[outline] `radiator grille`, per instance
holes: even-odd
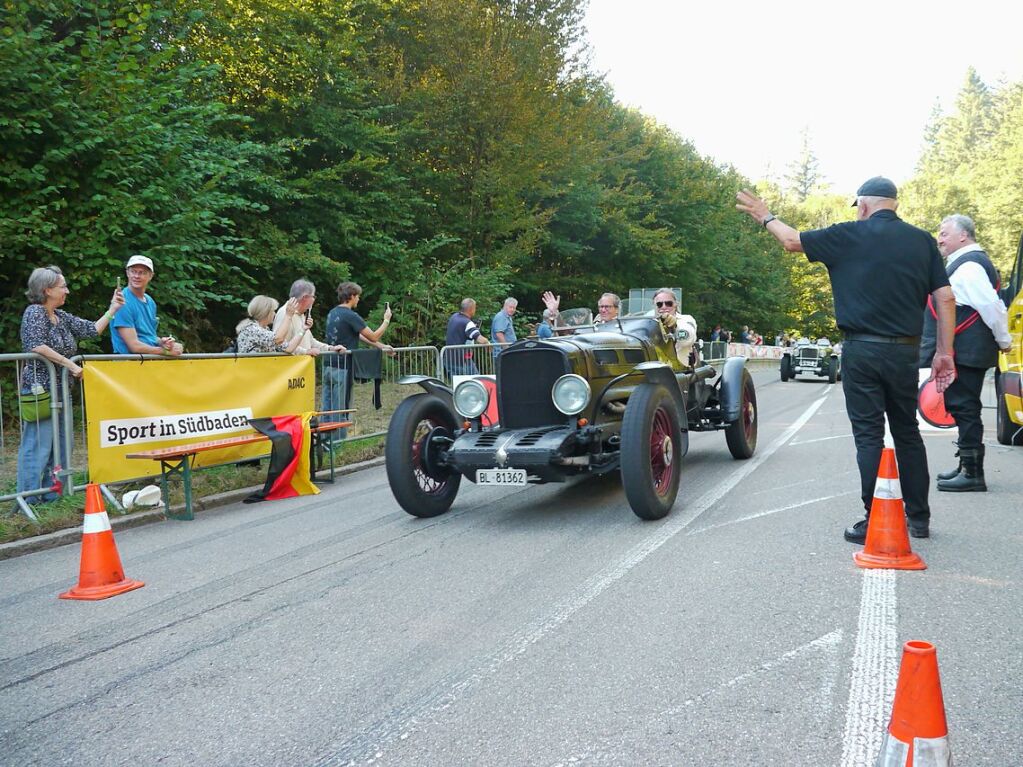
[[[547,348],[510,349],[502,353],[499,358],[498,382],[500,422],[503,428],[516,429],[550,425],[563,422],[566,418],[554,407],[551,397],[551,392],[554,382],[569,371],[567,359],[560,350]]]
[[[807,347],[798,350],[798,357],[800,361],[806,360],[807,361],[814,362],[818,359],[819,351],[816,347]]]

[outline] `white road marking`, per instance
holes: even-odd
[[[466,693],[509,663],[517,659],[622,578],[641,562],[688,526],[770,458],[794,436],[818,410],[827,398],[826,392],[804,411],[768,448],[741,464],[725,481],[711,489],[690,508],[670,516],[645,540],[636,545],[620,560],[595,574],[545,616],[524,626],[493,653],[485,657],[454,680],[441,682],[415,702],[396,710],[372,726],[342,743],[335,752],[315,764],[319,767],[338,765],[371,764],[384,755],[384,750],[395,742],[406,740],[432,722]]]
[[[838,629],[815,639],[801,646],[787,652],[775,659],[761,664],[757,667],[692,698],[688,699],[678,706],[665,712],[661,716],[669,716],[679,713],[683,709],[692,706],[721,691],[735,687],[762,673],[767,672],[809,653],[817,650],[834,648],[842,642],[843,632]]]
[[[853,436],[851,432],[847,434],[844,434],[819,438],[807,440],[795,441],[788,443],[792,446],[804,445],[824,441],[839,439],[851,438]]]
[[[838,648],[843,639],[842,629],[837,629],[789,651],[774,659],[765,662],[735,677],[663,711],[629,718],[627,724],[637,724],[645,730],[652,722],[669,720],[679,716],[687,709],[719,693],[742,685],[756,677],[775,670],[791,662],[818,651],[823,651],[828,661],[828,668],[818,692],[816,709],[830,706],[831,693],[838,666]],[[552,767],[565,767],[572,764],[577,764],[589,758],[608,754],[607,745],[589,744],[580,751],[558,760]],[[623,731],[619,725],[613,736],[616,747],[621,748]]]
[[[841,767],[873,767],[881,746],[883,734],[887,728],[887,720],[897,681],[897,619],[896,570],[864,570],[858,627],[854,650]]]
[[[691,530],[686,534],[690,536],[712,530],[736,524],[798,508],[848,495],[856,494],[860,491],[847,491],[845,492],[816,498],[791,504],[786,506],[749,515],[743,517],[696,529]]]

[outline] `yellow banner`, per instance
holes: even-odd
[[[315,377],[313,357],[303,356],[178,360],[144,360],[127,357],[123,360],[84,362],[84,395],[88,419],[87,434],[90,482],[106,483],[159,474],[160,462],[147,459],[128,459],[126,455],[162,448],[254,434],[247,419],[295,414],[315,410]],[[194,463],[197,467],[268,455],[271,446],[268,440],[246,445],[199,452]]]

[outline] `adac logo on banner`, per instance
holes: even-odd
[[[314,359],[308,355],[295,356],[182,360],[147,360],[140,363],[137,358],[86,362],[84,369],[84,388],[88,422],[87,434],[90,481],[98,484],[154,474],[153,464],[125,457],[131,453],[252,432],[248,419],[301,413],[314,410]],[[265,455],[271,450],[268,442],[197,454],[196,467]]]

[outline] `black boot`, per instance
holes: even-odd
[[[954,478],[959,475],[962,470],[962,463],[960,451],[957,449],[955,456],[960,461],[955,469],[937,474],[937,479],[938,481],[955,479]]]
[[[939,481],[937,487],[939,491],[958,492],[983,492],[987,490],[983,472],[984,453],[985,449],[983,445],[976,448],[960,448],[960,458],[962,465],[962,471],[952,479]]]

